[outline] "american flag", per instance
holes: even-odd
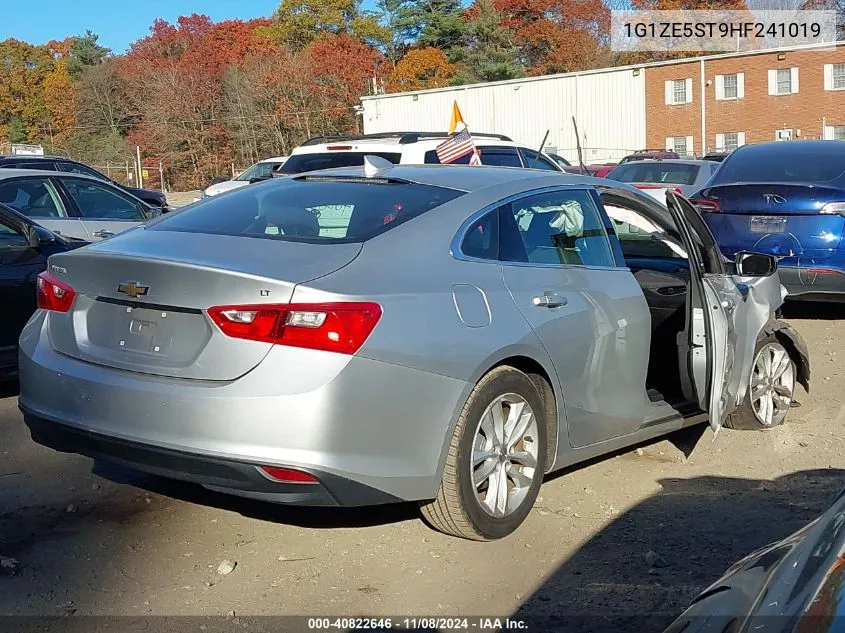
[[[475,151],[474,143],[468,129],[464,128],[463,130],[452,135],[445,141],[437,146],[435,150],[440,163],[445,164],[454,162],[455,160]]]

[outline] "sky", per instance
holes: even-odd
[[[237,18],[246,19],[269,16],[279,4],[279,0],[122,0],[118,2],[110,0],[0,0],[0,41],[10,37],[36,44],[43,44],[53,39],[60,40],[68,36],[82,34],[87,28],[98,34],[100,44],[110,48],[116,53],[122,53],[135,41],[147,35],[154,20],[160,17],[172,23],[181,15],[196,13],[209,15],[214,22]]]

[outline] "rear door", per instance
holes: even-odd
[[[107,183],[86,178],[65,177],[60,180],[69,197],[75,205],[87,232],[92,240],[100,240],[124,231],[150,219],[151,215],[145,204]]]
[[[0,202],[7,205],[57,234],[86,240],[90,239],[84,226],[75,213],[75,209],[69,203],[50,176],[27,176],[0,180]]]
[[[690,362],[700,406],[710,414],[710,425],[717,433],[726,418],[744,397],[751,371],[757,337],[783,299],[782,289],[777,275],[766,277],[743,277],[730,274],[711,234],[698,213],[686,199],[670,191],[666,193],[667,204],[688,249],[692,282],[699,283],[703,306],[693,306],[693,345]]]

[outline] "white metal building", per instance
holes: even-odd
[[[578,159],[572,117],[576,117],[585,163],[618,159],[634,150],[646,147],[645,93],[644,72],[640,67],[622,67],[405,93],[362,97],[364,133],[403,131],[445,131],[449,125],[453,101],[457,101],[470,131],[504,134],[519,142],[538,147],[548,129],[547,151],[556,152],[573,162]]]

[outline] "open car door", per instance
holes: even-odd
[[[763,328],[783,301],[784,295],[774,264],[771,270],[762,271],[758,274],[738,274],[729,268],[712,235],[698,213],[686,199],[672,191],[666,191],[667,205],[688,251],[692,284],[698,289],[699,305],[693,302],[691,359],[689,364],[701,408],[709,413],[711,427],[717,432],[728,416],[744,398],[750,381],[757,339]]]

